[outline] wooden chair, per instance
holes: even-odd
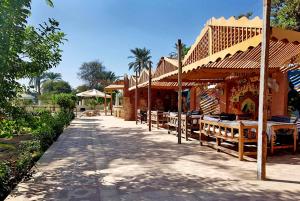
[[[137,122],[140,122],[142,125],[143,122],[147,122],[147,112],[143,111],[142,112],[139,108],[137,111]]]
[[[159,129],[160,127],[164,127],[164,126],[167,122],[167,120],[168,122],[167,117],[163,111],[151,111],[151,125],[156,125],[156,128]]]
[[[297,124],[285,124],[287,125],[281,124],[283,125],[273,125],[271,131],[272,133],[270,141],[270,150],[271,154],[274,154],[274,151],[278,149],[292,149],[294,153],[295,152],[296,152],[297,147],[297,143],[298,133]]]
[[[194,132],[199,130],[199,121],[201,117],[200,115],[189,115],[183,114],[182,117],[182,121],[181,119],[182,124],[181,126],[182,132],[185,136],[185,138],[187,141],[189,137],[193,137],[193,135],[197,133]]]
[[[167,116],[167,120],[168,120],[167,124],[168,128],[168,131],[169,135],[172,131],[176,131],[177,133],[178,123],[178,119],[177,114],[173,113],[169,113]]]

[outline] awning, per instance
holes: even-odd
[[[183,80],[210,79],[223,78],[227,76],[231,73],[236,73],[259,72],[260,67],[261,51],[262,30],[261,26],[262,22],[258,17],[251,20],[244,18],[237,20],[231,17],[227,20],[223,18],[217,19],[210,19],[183,61],[184,65],[182,70],[183,74]],[[299,69],[300,42],[300,33],[295,31],[285,30],[277,28],[272,28],[271,32],[269,68],[283,71]],[[153,79],[153,81],[170,81],[177,79],[178,70],[174,70]]]
[[[102,97],[111,98],[111,96],[95,89],[90,90],[86,91],[76,94],[76,96],[81,97]]]
[[[106,92],[110,92],[116,90],[123,90],[124,89],[124,85],[122,85],[112,84],[104,88],[105,93]]]

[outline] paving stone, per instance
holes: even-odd
[[[197,141],[188,141],[182,140],[182,144],[178,146],[176,136],[163,129],[155,130],[148,133],[146,125],[135,125],[135,122],[128,122],[109,116],[101,116],[99,117],[88,117],[74,120],[71,124],[43,156],[37,164],[36,172],[30,180],[20,183],[6,200],[37,200],[65,200],[138,201],[162,201],[231,200],[300,200],[300,158],[299,154],[292,155],[288,153],[275,155],[268,158],[267,171],[269,181],[256,181],[256,162],[240,161],[236,158],[223,153],[219,153],[214,150],[204,146],[200,147]]]

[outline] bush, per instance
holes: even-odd
[[[65,126],[69,125],[71,121],[74,117],[74,112],[69,112],[64,110],[53,114],[48,111],[42,110],[38,110],[33,113],[29,114],[23,114],[20,118],[15,121],[7,120],[3,120],[0,124],[0,131],[4,133],[9,133],[9,135],[13,135],[14,133],[18,133],[25,129],[33,135],[34,139],[22,142],[21,143],[18,148],[18,153],[16,161],[11,161],[9,165],[5,163],[0,163],[0,200],[5,197],[13,186],[25,176],[27,176],[29,172],[35,161],[37,161],[40,157],[59,136],[63,131]]]
[[[12,120],[3,119],[2,121],[1,119],[0,126],[0,138],[9,138],[13,137],[14,133],[16,132],[17,128],[16,122]]]
[[[75,108],[76,104],[77,97],[75,95],[71,94],[60,93],[62,94],[57,94],[53,96],[53,99],[56,104],[60,106],[62,110],[69,112],[70,112]]]
[[[32,166],[34,162],[32,155],[30,152],[23,152],[21,153],[20,153],[16,162],[16,167],[15,180],[20,181],[23,177],[24,176],[28,173]]]
[[[37,161],[40,157],[42,153],[41,150],[42,150],[41,147],[40,142],[37,140],[27,140],[29,141],[25,141],[21,142],[19,149],[20,154],[21,153],[23,153],[27,152],[31,154],[34,161]]]
[[[0,162],[0,187],[1,185],[0,192],[0,200],[3,196],[4,198],[8,193],[10,189],[10,177],[11,171],[9,167],[6,163],[2,162]]]

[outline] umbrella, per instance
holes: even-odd
[[[20,95],[19,99],[27,100],[31,100],[35,99],[35,97],[29,94],[26,94],[24,93]]]
[[[111,98],[111,96],[95,89],[90,90],[86,91],[76,94],[76,96],[83,97],[103,97],[103,99],[106,95],[106,98]]]

